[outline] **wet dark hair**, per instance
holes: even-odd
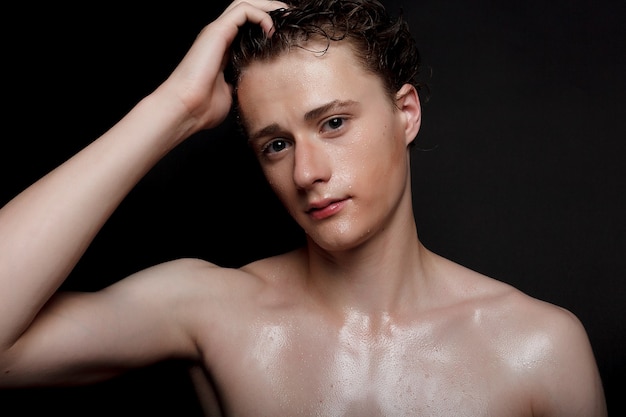
[[[243,69],[255,61],[268,61],[295,47],[302,47],[309,40],[321,40],[327,43],[326,48],[315,53],[323,54],[334,41],[348,41],[364,69],[380,77],[392,101],[396,93],[404,84],[413,84],[419,93],[423,86],[419,81],[421,58],[414,39],[409,30],[408,24],[403,18],[401,12],[397,18],[391,16],[380,1],[374,0],[290,0],[288,9],[281,9],[270,12],[274,25],[275,31],[272,37],[267,38],[258,25],[248,24],[241,28],[231,47],[230,67],[227,73],[228,81],[236,87]]]

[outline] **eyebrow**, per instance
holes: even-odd
[[[355,105],[358,102],[351,100],[334,100],[330,102],[313,109],[305,113],[304,118],[305,121],[309,121],[317,119],[327,112],[334,111]],[[278,123],[272,123],[256,131],[249,135],[248,142],[252,142],[266,136],[273,136],[284,131],[283,130]]]
[[[308,121],[315,119],[330,111],[345,108],[356,104],[356,102],[352,100],[333,100],[333,101],[309,111],[305,114],[304,119]]]

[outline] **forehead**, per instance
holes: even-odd
[[[310,110],[334,100],[359,102],[377,100],[389,100],[379,77],[367,71],[347,42],[338,42],[312,41],[298,47],[294,47],[269,60],[255,61],[242,71],[237,90],[239,111],[246,128],[257,123],[265,123],[268,116],[279,112],[304,114]]]

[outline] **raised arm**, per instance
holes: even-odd
[[[16,381],[14,364],[19,351],[32,351],[30,343],[48,343],[52,346],[67,334],[50,325],[51,307],[44,307],[74,267],[100,229],[132,188],[162,157],[195,132],[214,127],[224,120],[231,106],[232,89],[224,80],[223,71],[227,50],[241,25],[247,21],[259,24],[267,33],[271,33],[272,20],[266,11],[286,6],[281,2],[261,0],[235,0],[219,18],[203,29],[183,59],[166,81],[140,102],[124,117],[108,131],[71,158],[18,195],[0,210],[0,387]],[[54,301],[54,316],[66,314],[79,316],[82,311],[91,311],[89,299],[99,300],[98,308],[107,309],[106,298],[86,294],[77,303],[75,297]],[[153,325],[149,315],[136,315],[128,326]],[[112,352],[125,347],[112,345]],[[164,357],[172,352],[161,352]]]

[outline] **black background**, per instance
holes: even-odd
[[[589,333],[604,383],[611,416],[623,414],[626,405],[618,390],[625,376],[626,319],[626,204],[624,200],[626,144],[626,3],[622,1],[426,1],[392,0],[385,2],[395,14],[402,5],[420,46],[432,95],[423,106],[423,123],[413,161],[416,216],[421,239],[430,249],[471,268],[511,284],[533,296],[568,308],[580,318]],[[3,17],[3,136],[0,148],[0,200],[1,204],[104,132],[169,74],[189,47],[199,30],[227,5],[227,1],[195,2],[183,0],[163,5],[92,3],[83,7],[54,4],[39,6],[23,3]],[[221,128],[194,136],[161,161],[120,206],[65,284],[68,289],[96,290],[143,267],[181,256],[198,256],[229,267],[293,247],[301,236],[269,191],[230,119]],[[87,387],[1,391],[2,415],[24,415],[53,410],[68,415],[129,414],[200,415],[181,364],[171,363],[138,370],[108,382]]]

